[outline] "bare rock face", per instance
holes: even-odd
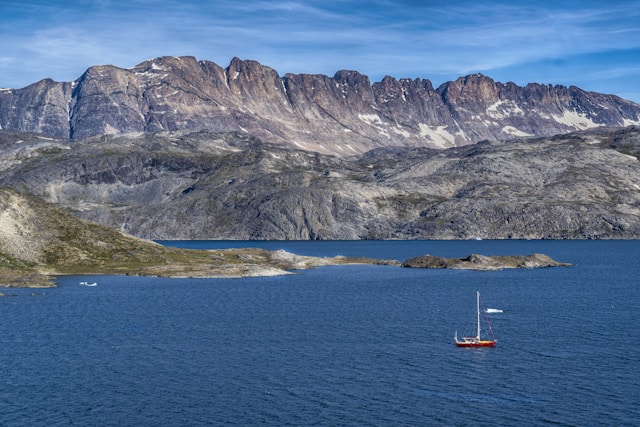
[[[0,129],[7,129],[27,132],[34,130],[39,133],[68,137],[69,133],[70,104],[72,97],[73,83],[58,83],[50,79],[46,79],[19,90],[0,89]]]
[[[640,127],[601,129],[547,138],[535,138],[477,144],[441,150],[405,147],[380,148],[356,157],[338,157],[266,143],[245,133],[200,132],[191,134],[155,133],[93,137],[80,140],[54,139],[39,135],[0,131],[0,184],[42,197],[69,210],[76,215],[140,237],[156,239],[432,239],[640,239]]]
[[[246,132],[266,142],[339,156],[355,155],[375,148],[396,146],[446,148],[471,144],[487,139],[498,140],[521,136],[546,136],[602,126],[621,126],[640,124],[640,106],[615,96],[583,91],[579,88],[533,84],[521,87],[511,83],[503,84],[479,74],[463,77],[434,89],[429,80],[386,77],[381,81],[371,84],[368,77],[355,71],[339,71],[332,77],[322,75],[288,74],[282,77],[274,70],[255,61],[234,58],[226,68],[190,57],[161,57],[144,62],[128,70],[109,65],[91,67],[73,83],[60,83],[44,80],[21,89],[0,89],[0,129],[42,133],[50,136],[78,139],[98,135],[167,131],[190,132],[204,130],[219,132]]]

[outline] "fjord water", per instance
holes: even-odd
[[[196,426],[201,425],[581,425],[636,425],[640,419],[640,293],[638,289],[640,241],[479,241],[445,242],[367,241],[363,242],[164,242],[185,247],[258,246],[317,256],[358,255],[401,260],[426,253],[457,258],[473,253],[492,255],[544,253],[573,267],[485,272],[408,269],[384,266],[343,266],[318,268],[280,277],[236,279],[168,279],[118,276],[60,277],[58,288],[45,290],[5,290],[0,302],[0,362],[3,371],[0,386],[0,425]],[[480,291],[486,306],[504,310],[490,316],[498,341],[496,348],[464,349],[453,345],[453,331],[464,329],[474,318],[476,289]],[[96,287],[79,286],[81,281],[98,282]]]

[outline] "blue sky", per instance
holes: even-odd
[[[333,74],[340,69],[356,70],[379,82],[386,74],[399,78],[428,78],[435,86],[464,75],[480,72],[498,81],[524,85],[530,82],[575,85],[587,90],[615,94],[640,103],[640,0],[622,1],[517,1],[319,0],[296,1],[278,0],[128,0],[0,1],[0,87],[19,88],[47,77],[60,81],[75,81],[89,66],[107,64],[129,68],[147,59],[167,55],[179,56],[188,55],[212,61],[226,68],[233,56],[258,61],[277,70],[280,74],[293,73]]]

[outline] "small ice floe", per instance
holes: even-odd
[[[88,286],[93,287],[97,286],[97,283],[95,282],[91,283],[84,281],[79,283],[79,284],[83,286]]]
[[[486,311],[486,313],[503,313],[503,310],[501,309],[491,308],[487,308]]]

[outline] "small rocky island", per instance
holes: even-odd
[[[537,268],[561,266],[571,266],[571,264],[559,262],[555,261],[548,256],[543,254],[533,254],[526,256],[519,255],[499,256],[488,256],[476,254],[472,254],[465,258],[448,258],[435,256],[427,254],[422,256],[416,257],[403,262],[402,267],[413,268],[465,269],[478,270],[499,270],[509,268]]]

